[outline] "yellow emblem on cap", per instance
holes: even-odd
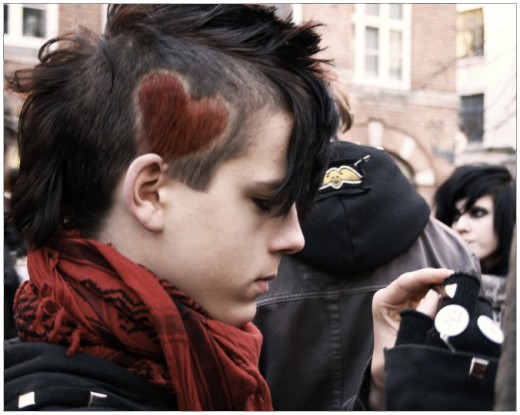
[[[351,167],[347,166],[342,166],[338,167],[334,167],[327,170],[324,177],[322,185],[320,188],[320,190],[330,187],[337,189],[341,188],[342,185],[346,183],[351,184],[357,184],[361,183],[363,176]]]

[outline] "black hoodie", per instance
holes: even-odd
[[[269,292],[259,299],[255,322],[264,335],[260,364],[260,368],[270,387],[275,410],[340,410],[345,402],[356,393],[359,380],[371,354],[373,340],[371,307],[372,295],[403,273],[426,267],[444,267],[476,274],[481,273],[478,259],[470,253],[456,234],[440,222],[430,217],[430,210],[425,200],[420,196],[389,154],[380,149],[346,142],[337,142],[334,146],[331,161],[308,221],[301,226],[307,243],[300,253],[282,258],[277,278],[271,283]]]
[[[102,411],[114,410],[137,411],[165,411],[177,410],[176,400],[174,396],[124,368],[105,360],[84,353],[78,352],[72,357],[68,357],[66,347],[44,343],[25,343],[15,339],[4,342],[4,411],[26,410],[37,411],[89,410]]]
[[[306,241],[305,248],[294,256],[299,259],[322,270],[337,273],[348,274],[373,269],[395,257],[409,248],[421,233],[429,219],[430,209],[427,203],[416,191],[389,154],[379,149],[346,142],[338,142],[334,147],[330,162],[309,220],[302,226]]]

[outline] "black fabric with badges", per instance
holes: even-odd
[[[33,411],[157,411],[170,411],[179,410],[175,397],[164,389],[151,383],[126,369],[111,362],[80,352],[74,356],[74,365],[70,363],[71,358],[67,356],[67,347],[45,343],[32,343],[20,342],[17,337],[4,342],[4,411],[26,410]]]
[[[491,302],[479,296],[480,282],[476,277],[462,273],[456,273],[445,280],[445,291],[435,320],[414,310],[406,310],[401,313],[402,320],[394,348],[385,350],[386,392],[386,410],[492,410],[494,402],[494,384],[503,336],[501,330],[492,319],[493,315]]]
[[[453,230],[431,217],[428,205],[417,193],[388,153],[379,149],[347,142],[335,142],[330,163],[315,204],[307,220],[302,227],[307,246],[299,254],[282,256],[276,280],[270,282],[269,292],[260,297],[254,322],[264,334],[259,369],[269,383],[275,411],[329,411],[344,408],[363,409],[365,394],[360,392],[358,383],[373,349],[372,302],[374,293],[392,282],[401,274],[426,267],[452,269],[476,274],[480,272],[479,261]],[[356,394],[355,401],[348,400]]]

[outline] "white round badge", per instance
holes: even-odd
[[[477,320],[477,324],[481,332],[490,340],[494,342],[499,344],[503,343],[504,339],[504,335],[501,329],[492,319],[485,315],[481,315]]]
[[[435,327],[440,334],[446,336],[455,336],[461,333],[465,330],[469,323],[470,318],[469,314],[465,308],[460,305],[452,304],[442,308],[437,314],[434,321]]]

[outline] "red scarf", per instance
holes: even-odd
[[[205,312],[186,295],[167,282],[158,278],[145,268],[130,261],[108,245],[71,236],[55,238],[45,247],[29,252],[28,265],[30,280],[20,287],[15,300],[18,327],[21,339],[30,342],[46,342],[68,346],[68,353],[71,357],[76,351],[82,351],[118,364],[175,394],[180,410],[272,410],[271,398],[266,381],[259,372],[258,365],[262,337],[258,329],[251,323],[240,329],[208,318]]]

